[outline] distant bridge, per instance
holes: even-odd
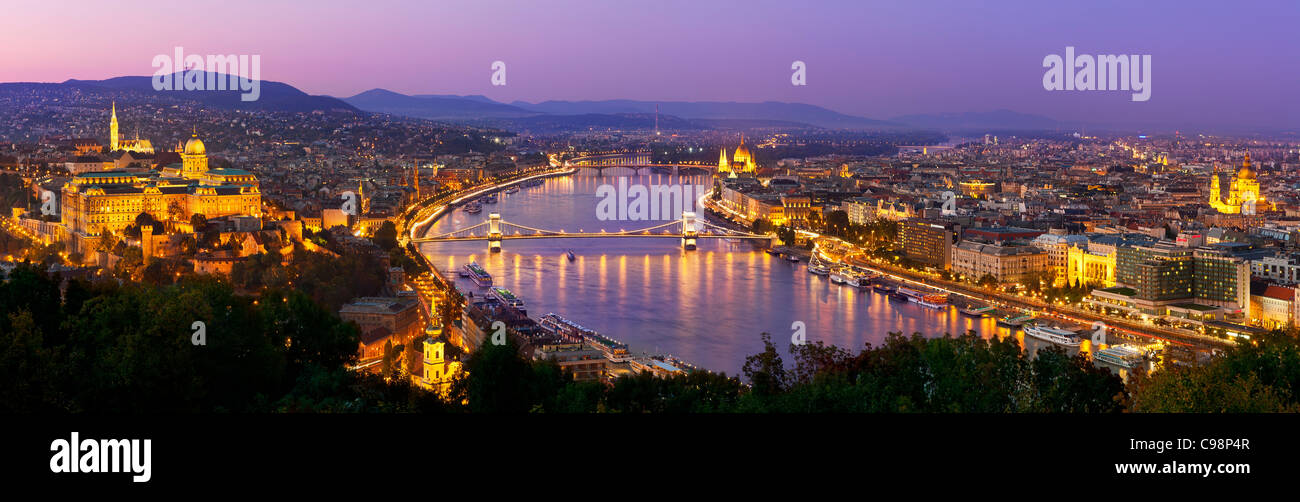
[[[638,172],[644,169],[652,169],[656,168],[670,170],[675,174],[686,171],[697,171],[702,174],[708,174],[716,171],[717,165],[672,163],[652,163],[650,152],[633,152],[629,153],[615,153],[590,155],[579,157],[565,161],[564,166],[569,167],[588,169],[594,169],[603,173],[604,169],[619,168],[626,168]]]
[[[470,227],[442,234],[412,239],[412,243],[474,241],[487,241],[490,252],[500,252],[502,240],[523,239],[583,238],[663,238],[678,239],[685,250],[695,250],[697,239],[724,239],[773,240],[775,236],[749,233],[718,226],[696,218],[695,212],[682,212],[682,219],[640,229],[631,230],[588,232],[567,232],[563,230],[546,230],[504,221],[498,213],[489,214],[489,220]]]

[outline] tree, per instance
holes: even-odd
[[[764,348],[763,352],[746,357],[742,372],[751,383],[755,394],[762,396],[768,396],[778,394],[786,388],[787,378],[781,357],[772,341],[769,333],[764,332],[760,335]]]
[[[375,233],[371,240],[382,249],[388,252],[398,246],[397,235],[397,230],[395,224],[391,221],[385,221]]]

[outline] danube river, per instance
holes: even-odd
[[[526,302],[526,310],[534,319],[551,311],[628,344],[633,352],[668,353],[707,369],[738,374],[746,357],[763,349],[759,333],[770,332],[786,359],[794,322],[803,322],[808,342],[824,341],[856,352],[867,343],[880,344],[891,330],[937,336],[974,329],[984,337],[1010,333],[990,318],[976,319],[961,315],[953,306],[938,312],[912,303],[890,302],[885,295],[832,284],[827,278],[807,273],[806,263],[792,263],[767,254],[746,241],[701,239],[697,251],[684,251],[677,239],[661,238],[568,239],[505,240],[502,253],[490,254],[484,241],[421,244],[421,251],[450,276],[473,259],[493,275],[495,284],[511,289]],[[602,176],[584,169],[578,175],[546,179],[546,184],[510,194],[499,192],[500,202],[486,205],[478,215],[457,208],[432,225],[429,236],[479,224],[495,211],[506,221],[541,229],[575,231],[618,231],[651,227],[668,221],[602,221],[597,215],[598,189],[603,185],[619,186],[619,172],[627,175],[628,186],[665,184],[710,185],[708,176],[634,175],[628,169],[615,169]],[[483,291],[467,279],[457,278],[458,289],[479,293]],[[577,256],[571,263],[565,255],[569,249]]]

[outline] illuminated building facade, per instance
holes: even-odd
[[[900,223],[899,234],[899,239],[904,256],[917,262],[946,270],[950,268],[952,263],[951,252],[952,245],[961,231],[959,226],[952,223],[939,220],[919,219],[909,219]]]
[[[988,244],[972,241],[963,241],[953,247],[951,262],[952,272],[976,279],[989,275],[1001,283],[1015,283],[1026,284],[1040,274],[1050,270],[1050,258],[1047,252],[1034,246],[1027,246]]]
[[[744,144],[743,134],[740,143],[732,157],[728,159],[725,147],[721,151],[718,170],[719,177],[724,174],[734,178],[739,174],[753,174],[757,169],[757,162],[752,156],[748,147]]]
[[[79,250],[84,239],[107,232],[118,233],[134,223],[139,214],[148,213],[160,222],[188,222],[194,214],[202,214],[208,218],[231,216],[261,216],[261,194],[256,176],[246,171],[235,169],[209,169],[205,146],[195,135],[184,145],[181,164],[173,164],[158,170],[139,173],[122,171],[89,172],[76,175],[62,187],[61,208],[62,223],[73,238],[73,248]]]
[[[1255,214],[1260,211],[1267,211],[1272,209],[1271,203],[1267,202],[1260,191],[1260,185],[1250,159],[1249,153],[1247,153],[1241,166],[1228,183],[1226,193],[1222,180],[1224,176],[1221,172],[1211,175],[1209,202],[1212,207],[1221,213],[1228,214]]]
[[[125,151],[151,154],[155,152],[153,145],[149,140],[139,138],[138,131],[134,139],[124,140],[120,138],[118,120],[116,116],[115,102],[113,102],[110,121],[109,142],[109,151]]]
[[[422,374],[418,382],[424,387],[445,396],[449,393],[450,387],[457,376],[461,374],[463,363],[447,356],[447,345],[443,340],[436,338],[428,338],[423,341],[423,351]]]

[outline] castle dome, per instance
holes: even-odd
[[[204,144],[195,134],[191,139],[187,141],[184,147],[184,153],[188,155],[206,155],[206,149]]]

